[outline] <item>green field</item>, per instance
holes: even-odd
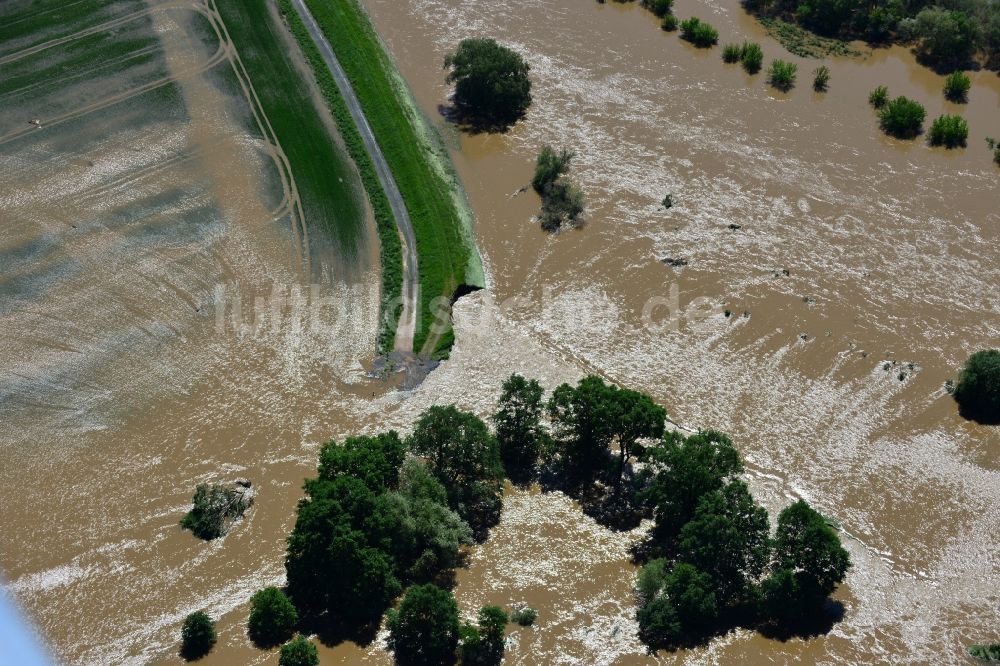
[[[365,219],[364,204],[349,160],[320,116],[317,104],[292,61],[268,8],[268,0],[216,0],[216,5],[243,64],[250,76],[262,109],[287,158],[309,228],[324,230],[334,242],[345,259],[354,259],[362,247]]]
[[[329,71],[325,65],[317,48],[288,0],[279,0],[279,5],[294,35],[310,64],[322,93],[335,118],[340,132],[348,151],[358,168],[374,214],[380,240],[381,250],[380,254],[382,270],[381,313],[378,336],[380,352],[387,353],[393,349],[396,327],[403,306],[399,302],[402,284],[402,253],[400,239],[388,199],[378,179],[374,165],[364,146],[363,140]]]
[[[438,297],[451,298],[461,285],[483,286],[484,282],[480,260],[472,238],[471,214],[439,138],[417,109],[363,10],[354,0],[307,0],[308,6],[330,42],[351,83],[394,176],[411,218],[417,242],[421,290],[414,349],[426,354],[439,350],[438,340],[429,335],[431,304]],[[314,69],[324,67],[314,62]],[[286,14],[295,13],[286,7]]]

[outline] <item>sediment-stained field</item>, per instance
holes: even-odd
[[[135,3],[82,0],[70,3],[5,3],[0,9],[0,104],[0,353],[0,457],[5,477],[0,489],[4,538],[0,561],[7,592],[20,601],[62,663],[141,663],[172,646],[173,616],[182,605],[235,598],[224,592],[234,582],[218,572],[232,562],[227,550],[213,554],[162,541],[175,524],[171,508],[202,477],[234,463],[225,446],[209,441],[195,453],[208,433],[182,424],[200,405],[235,404],[230,389],[243,385],[236,367],[256,367],[277,392],[295,384],[294,348],[315,339],[317,354],[351,377],[360,358],[374,353],[374,324],[377,313],[377,247],[356,174],[341,148],[331,119],[308,86],[299,85],[300,98],[285,100],[284,132],[292,123],[323,163],[305,178],[298,151],[287,150],[254,90],[257,84],[213,4],[194,2]],[[290,298],[300,293],[330,325],[291,333],[262,355],[259,340],[273,336],[267,310],[254,303],[273,294]],[[337,317],[336,308],[351,303],[353,321]],[[243,400],[238,421],[253,411],[252,400]],[[185,590],[171,603],[162,596],[169,589]],[[260,567],[248,566],[244,575],[256,580]]]
[[[245,637],[246,601],[258,586],[282,581],[284,544],[303,477],[313,472],[318,443],[351,433],[410,428],[420,409],[450,401],[486,416],[505,376],[514,371],[540,378],[548,389],[590,371],[652,394],[681,423],[729,430],[748,463],[748,482],[773,514],[794,497],[804,497],[840,524],[855,566],[838,595],[846,614],[828,636],[782,642],[739,631],[698,650],[648,656],[636,638],[628,545],[636,536],[600,529],[559,494],[508,493],[503,520],[458,576],[456,597],[467,615],[482,604],[526,601],[541,610],[536,628],[513,630],[507,663],[964,663],[963,645],[996,637],[1000,565],[993,539],[1000,514],[998,431],[961,420],[943,387],[971,350],[996,345],[1000,332],[998,214],[1000,175],[981,141],[996,129],[1000,85],[994,72],[976,72],[968,109],[970,147],[951,152],[882,137],[865,98],[879,83],[926,103],[930,117],[953,108],[940,96],[941,77],[919,67],[900,47],[877,51],[866,59],[833,59],[831,91],[819,96],[802,84],[786,95],[659,30],[656,20],[635,6],[561,0],[483,3],[466,0],[366,0],[366,5],[423,111],[432,119],[447,95],[440,62],[462,37],[489,34],[523,52],[533,67],[535,102],[525,121],[505,136],[449,136],[453,158],[472,203],[491,288],[457,302],[455,351],[415,392],[382,392],[367,380],[358,360],[375,345],[377,293],[330,282],[313,327],[248,304],[277,284],[295,284],[299,257],[288,229],[267,217],[283,191],[255,139],[246,136],[207,153],[229,167],[171,176],[186,185],[185,212],[202,200],[223,211],[206,217],[211,249],[102,253],[94,239],[56,245],[97,259],[39,263],[43,239],[11,253],[19,263],[4,263],[3,322],[2,445],[4,522],[0,561],[8,585],[61,659],[70,663],[176,663],[177,632],[184,614],[201,607],[220,619],[220,642],[204,664],[277,663],[277,654],[254,649]],[[16,162],[2,149],[4,220],[81,234],[55,203],[100,161],[80,151],[57,179],[39,162],[56,149],[35,147]],[[529,180],[535,154],[544,142],[575,148],[574,172],[589,200],[588,226],[550,238],[537,228],[535,195],[511,196]],[[197,481],[249,476],[261,488],[257,505],[225,539],[204,545],[176,526]],[[678,1],[676,14],[710,19],[726,42],[756,38],[768,59],[788,56],[733,2]],[[246,319],[260,314],[256,329],[215,328],[212,285],[240,282]],[[365,649],[348,644],[322,649],[323,663],[390,663],[379,641]],[[161,140],[192,133],[199,117],[190,105]],[[135,134],[118,137],[109,165],[135,158]],[[677,330],[660,327],[674,303],[676,285]],[[642,312],[650,298],[661,298],[648,327]],[[128,127],[123,114],[105,122],[108,130]],[[658,207],[666,192],[675,195],[671,211]],[[142,155],[158,145],[144,130]],[[683,268],[663,264],[666,257],[687,259]],[[32,276],[43,267],[62,282]],[[99,220],[135,221],[101,212]],[[790,57],[808,73],[813,62]]]

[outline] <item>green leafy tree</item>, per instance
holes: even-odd
[[[389,631],[389,647],[393,650],[396,662],[405,666],[435,666],[454,663],[459,633],[459,622],[457,605],[451,592],[430,584],[412,586],[407,592],[398,609],[389,612],[387,624]]]
[[[953,393],[954,398],[958,404],[962,415],[985,423],[1000,423],[1000,351],[993,349],[975,352],[968,358],[961,372]]]
[[[269,648],[280,644],[290,639],[298,622],[298,615],[295,608],[285,594],[279,589],[275,587],[267,587],[256,592],[251,599],[251,608],[248,623],[248,633],[252,641],[257,645],[263,648]]]
[[[373,510],[366,520],[363,530],[374,545],[392,556],[397,568],[397,575],[409,580],[428,581],[440,572],[457,566],[460,546],[473,543],[472,530],[464,520],[448,507],[445,490],[420,461],[411,460],[403,465],[400,491],[387,493],[377,498]]]
[[[672,600],[664,595],[656,597],[638,609],[637,616],[640,640],[653,648],[677,646],[682,640],[683,631],[676,607]]]
[[[565,383],[556,388],[549,400],[548,411],[553,424],[555,447],[568,482],[578,487],[593,481],[599,471],[607,466],[610,447],[617,442],[620,450],[618,473],[619,480],[624,464],[630,456],[641,452],[640,439],[661,437],[666,416],[665,411],[644,394],[606,384],[598,376],[588,376],[581,380],[575,388]]]
[[[503,469],[497,442],[483,421],[473,414],[461,411],[452,406],[433,406],[422,413],[408,442],[409,449],[427,458],[430,470],[446,489],[449,506],[469,524],[478,538],[484,537],[487,529],[498,522],[501,505]]]
[[[197,611],[190,614],[185,618],[181,632],[181,656],[188,661],[199,659],[210,652],[217,640],[215,624],[207,614],[201,611]]]
[[[712,630],[718,620],[719,609],[710,576],[687,563],[680,563],[675,566],[664,582],[664,593],[674,604],[684,632],[690,636],[700,636]]]
[[[499,664],[502,657],[498,658],[492,654],[478,627],[469,623],[462,623],[459,628],[458,650],[461,658],[462,666],[470,665]]]
[[[543,395],[544,391],[536,380],[528,380],[517,374],[512,374],[503,384],[498,409],[492,417],[503,463],[509,477],[516,482],[524,482],[530,480],[547,434],[541,420],[544,408]]]
[[[460,629],[460,649],[463,664],[489,665],[494,666],[500,664],[503,658],[504,648],[504,635],[507,623],[509,619],[506,612],[502,608],[495,606],[485,606],[478,612],[478,628],[465,624]]]
[[[501,607],[488,605],[481,608],[477,617],[480,631],[487,640],[496,643],[502,644],[507,623],[509,622],[508,614]]]
[[[780,626],[789,627],[799,623],[810,614],[803,601],[803,594],[794,571],[786,568],[777,568],[761,584],[761,592],[764,614],[772,622]]]
[[[962,117],[954,115],[941,115],[933,121],[928,136],[929,143],[936,146],[942,145],[947,148],[964,147],[967,141],[968,133],[968,124]]]
[[[911,139],[921,133],[926,115],[924,107],[918,103],[903,96],[888,101],[879,111],[879,118],[880,126],[885,133],[898,138]]]
[[[663,588],[666,578],[670,571],[670,561],[666,558],[656,558],[646,563],[640,570],[637,579],[637,590],[640,601],[644,604],[653,600]]]
[[[709,48],[717,43],[718,39],[718,33],[716,29],[706,22],[702,21],[696,17],[692,17],[680,22],[681,38],[700,48]]]
[[[488,129],[499,129],[508,126],[523,116],[531,104],[531,82],[529,76],[530,66],[519,54],[492,39],[480,38],[470,38],[461,41],[456,51],[445,58],[444,65],[449,71],[446,81],[455,84],[454,103],[461,114],[475,125]]]
[[[815,32],[828,36],[838,34],[864,6],[856,0],[802,0],[797,9],[797,18],[806,26]]]
[[[927,7],[916,14],[913,32],[918,41],[917,52],[921,58],[933,64],[944,67],[958,67],[968,63],[980,43],[982,35],[979,23],[975,18],[963,12],[949,10],[938,7]]]
[[[659,594],[648,601],[637,612],[640,639],[654,647],[675,647],[700,640],[716,628],[719,618],[719,608],[710,576],[689,563],[679,563],[663,577],[662,589]]]
[[[748,598],[752,587],[764,572],[769,560],[769,526],[767,512],[755,502],[744,482],[734,479],[720,490],[705,494],[700,500],[692,520],[681,529],[678,540],[680,559],[695,566],[710,576],[720,605],[728,605]]]
[[[943,90],[945,98],[950,101],[958,103],[966,103],[968,100],[968,94],[971,88],[971,80],[969,76],[961,71],[955,71],[946,77]]]
[[[824,518],[802,499],[783,510],[779,516],[773,546],[774,572],[762,587],[768,608],[773,611],[784,604],[786,616],[777,618],[787,620],[791,617],[807,618],[816,614],[824,601],[844,579],[851,564],[849,554],[843,547],[837,535]]]
[[[349,475],[359,479],[374,492],[397,488],[399,469],[405,457],[405,447],[395,430],[370,437],[348,437],[342,445],[332,440],[321,447],[318,474],[321,479],[333,480],[340,475]]]
[[[316,646],[303,636],[299,635],[292,640],[282,646],[279,655],[279,666],[319,666],[319,661],[318,652]]]
[[[653,537],[659,550],[669,550],[683,526],[693,518],[702,496],[721,489],[729,479],[743,471],[742,462],[730,439],[722,433],[710,430],[697,433],[686,438],[677,432],[670,432],[664,438],[662,445],[649,450],[646,456],[653,471],[649,486],[643,493],[645,501],[653,507],[655,523]]]
[[[785,92],[789,90],[794,86],[796,78],[797,65],[780,59],[775,59],[769,67],[768,74],[768,83],[775,88]]]
[[[376,619],[399,593],[401,586],[395,575],[395,563],[388,554],[369,545],[367,535],[361,530],[375,507],[375,497],[361,480],[342,475],[333,481],[316,479],[306,482],[307,498],[299,503],[296,524],[289,538],[286,565],[289,592],[297,607],[313,613],[327,612],[353,623],[366,623]],[[337,576],[330,576],[329,571],[337,571]]]

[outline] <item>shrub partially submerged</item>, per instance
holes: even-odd
[[[718,40],[718,32],[714,27],[707,23],[702,21],[695,16],[680,22],[681,38],[691,43],[700,48],[708,48],[716,44]]]
[[[965,147],[968,135],[968,124],[963,118],[953,115],[941,115],[933,121],[928,138],[931,145],[942,145],[948,148]]]
[[[880,109],[884,107],[888,101],[888,90],[887,86],[881,85],[876,88],[869,94],[868,101],[871,106],[876,109]]]
[[[761,70],[763,59],[763,52],[761,47],[758,43],[752,42],[744,42],[741,48],[740,60],[744,69],[750,74],[755,74]]]
[[[828,89],[831,76],[830,70],[827,66],[823,65],[814,70],[813,89],[818,92],[826,92]]]
[[[574,152],[562,148],[558,153],[550,146],[544,146],[537,159],[536,168],[531,187],[542,197],[541,225],[544,230],[551,232],[557,231],[565,224],[576,225],[585,208],[583,193],[567,176]]]
[[[741,59],[742,51],[740,46],[736,44],[727,44],[723,46],[722,55],[723,62],[730,63],[736,63]]]
[[[971,79],[963,72],[959,71],[955,71],[946,78],[943,91],[946,98],[950,101],[958,103],[966,103],[968,98],[968,93],[971,87]]]
[[[993,151],[993,156],[994,162],[998,165],[1000,165],[1000,141],[989,136],[986,140],[987,145],[990,150]]]
[[[673,0],[641,0],[641,5],[649,10],[658,17],[663,17],[670,13],[673,4]]]
[[[897,138],[911,139],[922,133],[923,125],[926,114],[924,107],[920,104],[904,96],[900,96],[887,102],[879,111],[879,121],[881,129],[886,133]]]
[[[797,68],[795,64],[780,59],[776,59],[771,63],[768,73],[768,82],[774,87],[784,92],[786,92],[794,86],[796,78]]]
[[[511,621],[521,626],[529,626],[533,625],[537,618],[538,612],[533,608],[525,606],[511,612],[510,617]]]
[[[250,481],[241,481],[230,487],[219,484],[198,484],[193,500],[193,508],[180,521],[181,526],[192,531],[196,537],[206,540],[211,540],[223,535],[234,521],[241,516],[253,502],[254,492],[250,486]]]

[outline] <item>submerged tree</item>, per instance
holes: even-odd
[[[649,487],[643,494],[647,503],[653,507],[655,524],[653,532],[654,543],[658,551],[670,551],[682,528],[694,517],[700,501],[704,495],[721,489],[730,479],[743,470],[742,461],[731,441],[725,434],[710,430],[694,434],[686,438],[675,431],[667,434],[661,446],[649,450],[646,456],[653,471]]]
[[[770,554],[769,526],[767,512],[756,503],[745,483],[734,479],[721,490],[702,495],[692,520],[683,526],[678,537],[679,559],[694,565],[711,577],[720,605],[728,605],[749,599],[753,586],[761,577],[768,563]]]
[[[457,604],[451,592],[430,584],[411,586],[397,609],[389,612],[387,624],[389,631],[389,647],[393,651],[396,662],[405,666],[438,666],[454,663],[459,633],[459,622]]]
[[[264,588],[255,593],[251,599],[251,609],[248,621],[248,634],[253,642],[260,647],[272,647],[288,640],[292,637],[298,618],[296,610],[285,594],[279,589],[273,586]]]
[[[663,433],[666,411],[645,394],[605,384],[600,377],[591,375],[581,380],[575,388],[565,383],[556,388],[549,400],[548,411],[554,427],[554,448],[567,481],[572,486],[578,487],[593,482],[599,471],[606,469],[612,445],[617,444],[620,453],[614,479],[619,481],[629,457],[642,453],[640,440],[659,438]]]
[[[768,83],[777,89],[786,92],[794,86],[796,79],[797,65],[780,59],[775,59],[771,64],[768,71]]]
[[[503,463],[509,477],[516,482],[524,482],[531,478],[543,444],[547,434],[541,420],[544,408],[542,386],[535,380],[528,380],[517,374],[512,374],[503,384],[498,410],[493,415],[493,421]]]
[[[207,614],[201,611],[196,611],[186,617],[183,624],[181,634],[181,656],[186,660],[197,660],[210,652],[217,639],[215,624]]]
[[[408,441],[408,448],[427,459],[430,470],[446,489],[449,506],[468,522],[479,539],[485,537],[486,530],[497,523],[500,515],[503,471],[498,444],[484,422],[473,414],[461,411],[450,405],[430,407],[422,413]]]
[[[444,67],[449,70],[446,81],[455,84],[454,103],[463,118],[475,127],[489,130],[502,129],[514,123],[524,115],[531,102],[531,82],[528,76],[530,68],[526,61],[517,53],[492,39],[480,38],[470,38],[461,41],[456,51],[445,58]]]
[[[1000,350],[991,349],[976,352],[970,356],[961,372],[953,394],[963,416],[987,423],[1000,423]]]
[[[851,564],[849,554],[843,547],[837,535],[824,518],[802,499],[781,511],[773,544],[773,574],[761,585],[766,606],[772,619],[780,624],[795,624],[807,622],[821,612],[822,604],[843,580]]]
[[[292,640],[282,646],[280,650],[278,666],[319,666],[319,661],[318,652],[316,646],[303,636],[299,635]]]

